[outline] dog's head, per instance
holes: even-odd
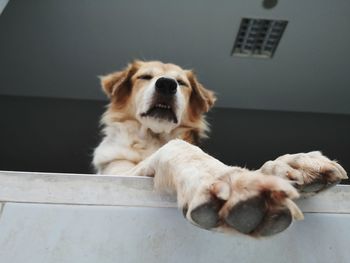
[[[165,64],[158,61],[152,61],[148,62],[140,61],[134,61],[123,70],[101,77],[102,88],[111,100],[109,111],[111,113],[117,113],[127,119],[137,119],[141,124],[150,129],[155,133],[169,133],[178,127],[191,127],[205,130],[207,128],[203,116],[213,105],[215,101],[215,97],[213,92],[206,89],[200,84],[191,70],[185,70],[174,64]],[[198,130],[199,133],[205,133],[201,130]]]

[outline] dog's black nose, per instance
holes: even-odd
[[[155,84],[156,91],[161,94],[167,96],[171,96],[175,94],[176,94],[177,88],[177,83],[174,79],[162,77],[158,79]]]

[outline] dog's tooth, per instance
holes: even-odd
[[[159,103],[155,105],[155,107],[165,109],[171,109],[171,106],[166,104],[160,103]]]

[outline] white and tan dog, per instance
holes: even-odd
[[[287,228],[294,219],[300,219],[304,216],[292,200],[303,194],[317,193],[348,177],[345,171],[337,162],[328,159],[319,152],[288,154],[266,163],[259,170],[253,171],[238,167],[230,167],[205,153],[195,145],[199,139],[205,137],[208,129],[204,114],[212,107],[215,101],[214,93],[204,88],[198,81],[192,71],[183,69],[173,64],[166,64],[156,61],[147,62],[135,61],[124,70],[110,74],[101,78],[102,87],[111,101],[102,119],[104,127],[104,139],[95,151],[93,163],[100,174],[144,176],[153,176],[156,189],[176,191],[179,206],[188,220],[199,227],[227,232],[239,232],[253,236],[266,236],[278,233]]]

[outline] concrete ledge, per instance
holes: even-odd
[[[175,196],[164,193],[156,192],[153,188],[153,179],[145,177],[131,177],[96,175],[47,173],[0,171],[0,202],[38,203],[61,204],[86,205],[111,206],[157,207],[155,208],[168,207],[176,207],[176,200]],[[327,213],[350,214],[350,186],[345,186],[339,185],[325,192],[306,199],[301,199],[296,201],[304,213]]]
[[[350,227],[350,186],[338,186],[326,192],[304,200],[299,200],[299,205],[305,213],[305,220],[296,222],[285,231],[269,238],[254,239],[243,235],[228,235],[201,229],[190,224],[177,209],[174,196],[154,192],[152,178],[87,175],[77,174],[56,174],[0,171],[0,263],[60,263],[64,262],[105,263],[123,262],[127,263],[152,262],[201,262],[205,263],[220,262],[226,263],[235,262],[255,263],[259,262],[282,263],[326,263],[330,262],[345,263],[350,262],[350,251],[347,247]]]

